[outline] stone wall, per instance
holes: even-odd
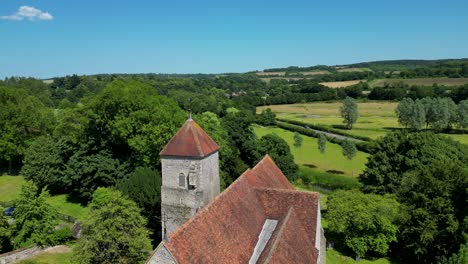
[[[25,249],[21,249],[10,252],[0,255],[0,264],[2,264],[15,263],[25,259],[41,253],[45,251],[45,248],[41,248],[41,247],[37,246]]]
[[[161,204],[163,238],[166,238],[181,225],[187,221],[192,216],[201,208],[205,206],[215,198],[220,193],[219,180],[219,169],[218,152],[216,152],[204,158],[176,157],[161,157],[162,171]],[[182,175],[182,181],[178,178]]]
[[[161,242],[155,250],[152,255],[147,261],[146,264],[176,264],[176,262],[173,257],[171,253],[170,253],[162,242]]]

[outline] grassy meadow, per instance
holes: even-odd
[[[326,146],[326,153],[322,155],[318,149],[317,140],[316,138],[301,135],[303,138],[302,146],[298,148],[294,147],[293,132],[287,131],[280,128],[272,127],[263,127],[255,126],[254,131],[258,137],[260,137],[267,134],[274,133],[286,140],[290,147],[296,163],[301,166],[313,167],[314,170],[326,172],[331,170],[340,171],[347,175],[352,176],[352,175],[356,176],[364,170],[368,155],[369,154],[358,151],[352,161],[343,156],[341,146],[328,142]]]
[[[374,88],[375,87],[381,87],[385,85],[385,82],[389,84],[402,82],[409,85],[431,86],[434,84],[446,86],[460,86],[468,83],[468,78],[425,78],[403,79],[395,79],[380,79],[374,80],[369,82],[370,87]]]
[[[8,202],[16,199],[20,196],[19,195],[21,188],[22,183],[24,182],[24,178],[20,176],[15,176],[3,175],[1,176],[0,177],[0,202]]]
[[[376,101],[370,102],[358,102],[359,117],[352,130],[342,130],[350,135],[355,135],[366,136],[373,139],[384,136],[394,129],[401,129],[402,127],[398,122],[395,110],[398,104],[398,102]],[[276,113],[278,118],[302,121],[307,123],[324,125],[330,127],[343,125],[339,110],[342,104],[341,102],[319,102],[317,103],[294,104],[284,105],[274,105],[257,107],[257,113],[259,113],[264,109],[269,108]],[[444,134],[464,144],[468,144],[468,134]]]
[[[52,196],[47,199],[48,203],[54,207],[61,214],[71,216],[74,218],[82,220],[86,216],[89,209],[76,202],[73,202],[68,199],[68,195],[63,194],[59,195]],[[16,176],[2,175],[0,178],[0,202],[11,202],[19,197],[22,185],[25,181],[22,176]]]
[[[75,263],[73,260],[73,253],[71,252],[66,252],[62,253],[43,253],[38,255],[19,262],[19,264],[68,264]]]

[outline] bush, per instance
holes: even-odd
[[[294,132],[297,132],[304,135],[318,138],[320,134],[311,129],[304,128],[304,127],[287,123],[283,122],[277,122],[277,126],[283,129]],[[374,147],[374,143],[372,142],[356,142],[355,144],[357,149],[364,152],[372,154],[373,152]],[[343,144],[341,143],[345,141],[344,140],[333,137],[327,137],[328,141],[332,143],[339,144]]]
[[[277,120],[283,122],[304,127],[304,126],[308,126],[310,128],[322,131],[333,133],[339,135],[346,136],[365,141],[372,141],[372,139],[368,137],[364,136],[355,135],[351,135],[338,129],[331,128],[326,126],[313,124],[295,120],[292,120],[277,118]],[[347,128],[343,125],[334,125],[337,127],[343,127],[343,130]]]
[[[67,242],[72,240],[73,238],[71,230],[67,227],[64,227],[53,231],[55,232],[53,232],[48,238],[49,242],[49,244],[53,246],[54,245],[64,244]]]
[[[344,190],[359,189],[362,185],[358,180],[358,179],[347,176],[330,173],[314,171],[303,167],[299,168],[299,175],[304,185],[315,186],[332,190],[342,189]]]

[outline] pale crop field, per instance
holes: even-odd
[[[366,80],[350,80],[352,81],[348,81],[330,82],[324,82],[320,83],[320,84],[330,88],[339,88],[351,86],[357,84],[361,82],[366,82]]]

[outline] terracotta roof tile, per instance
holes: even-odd
[[[204,157],[209,155],[220,149],[219,147],[213,139],[194,121],[190,117],[185,123],[178,131],[175,135],[163,149],[160,153],[161,156],[174,156],[197,157]]]
[[[267,155],[252,169],[252,173],[244,176],[248,178],[250,184],[255,187],[270,188],[289,189],[293,190],[293,187],[286,177],[282,172],[276,165],[272,159]]]
[[[179,263],[248,263],[253,252],[264,223],[267,219],[280,220],[274,232],[262,254],[260,260],[271,259],[271,263],[316,263],[318,254],[315,248],[315,235],[317,220],[318,201],[319,197],[317,193],[309,193],[296,191],[268,155],[252,169],[245,172],[230,186],[209,204],[176,230],[169,238],[169,242],[163,242]]]

